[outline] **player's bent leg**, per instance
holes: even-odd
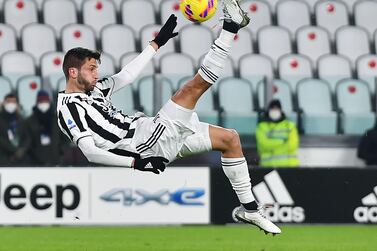
[[[198,74],[196,74],[193,79],[189,81],[184,85],[172,96],[171,100],[177,104],[188,109],[194,109],[196,104],[198,100],[205,91],[212,86],[212,85],[207,82]]]
[[[235,216],[238,220],[255,225],[262,229],[267,233],[280,234],[281,230],[273,223],[267,219],[265,217],[262,212],[263,208],[258,206],[252,193],[251,186],[250,177],[246,160],[243,155],[240,139],[238,133],[234,130],[213,126],[209,126],[209,133],[212,145],[212,149],[215,150],[221,151],[222,155],[221,159],[223,171],[229,180],[241,203],[241,205],[235,212]]]

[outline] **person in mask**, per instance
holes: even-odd
[[[1,106],[0,117],[0,166],[9,166],[20,165],[23,163],[26,149],[20,146],[20,137],[23,126],[24,120],[21,115],[17,97],[14,93],[8,93],[4,98],[3,102]]]
[[[49,94],[44,90],[40,90],[37,94],[36,104],[33,108],[33,112],[26,120],[26,127],[22,136],[22,145],[24,145],[27,150],[30,157],[30,164],[34,166],[54,166],[60,163],[64,148],[68,144],[58,127],[56,120],[57,120],[55,110],[52,106],[52,103]]]
[[[279,100],[274,99],[269,104],[266,114],[258,124],[256,132],[256,136],[257,148],[260,159],[260,166],[267,167],[295,167],[299,165],[299,161],[297,157],[297,151],[299,144],[299,137],[297,129],[294,123],[286,119],[286,118]]]

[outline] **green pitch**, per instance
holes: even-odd
[[[246,225],[231,226],[214,226],[134,227],[0,227],[0,251],[102,251],[199,251],[231,251],[235,250],[244,251],[296,251],[357,251],[377,250],[377,226],[282,226],[283,235],[273,237],[270,235],[266,236],[254,227],[250,227]]]

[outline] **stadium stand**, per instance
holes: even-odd
[[[96,36],[99,37],[101,29],[105,26],[111,24],[116,24],[116,13],[115,6],[112,1],[87,0],[83,3],[82,10],[83,23],[93,28],[96,33]],[[127,16],[131,13],[126,13]],[[126,1],[129,2],[131,1]]]

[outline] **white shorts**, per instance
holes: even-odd
[[[150,117],[143,119],[141,119],[136,129],[131,145],[131,149],[140,155],[142,158],[154,156],[161,156],[167,158],[170,162],[174,160],[178,157],[183,157],[189,155],[210,151],[212,146],[209,134],[209,124],[200,122],[196,113],[191,110],[184,108],[169,100],[161,109],[155,117]]]

